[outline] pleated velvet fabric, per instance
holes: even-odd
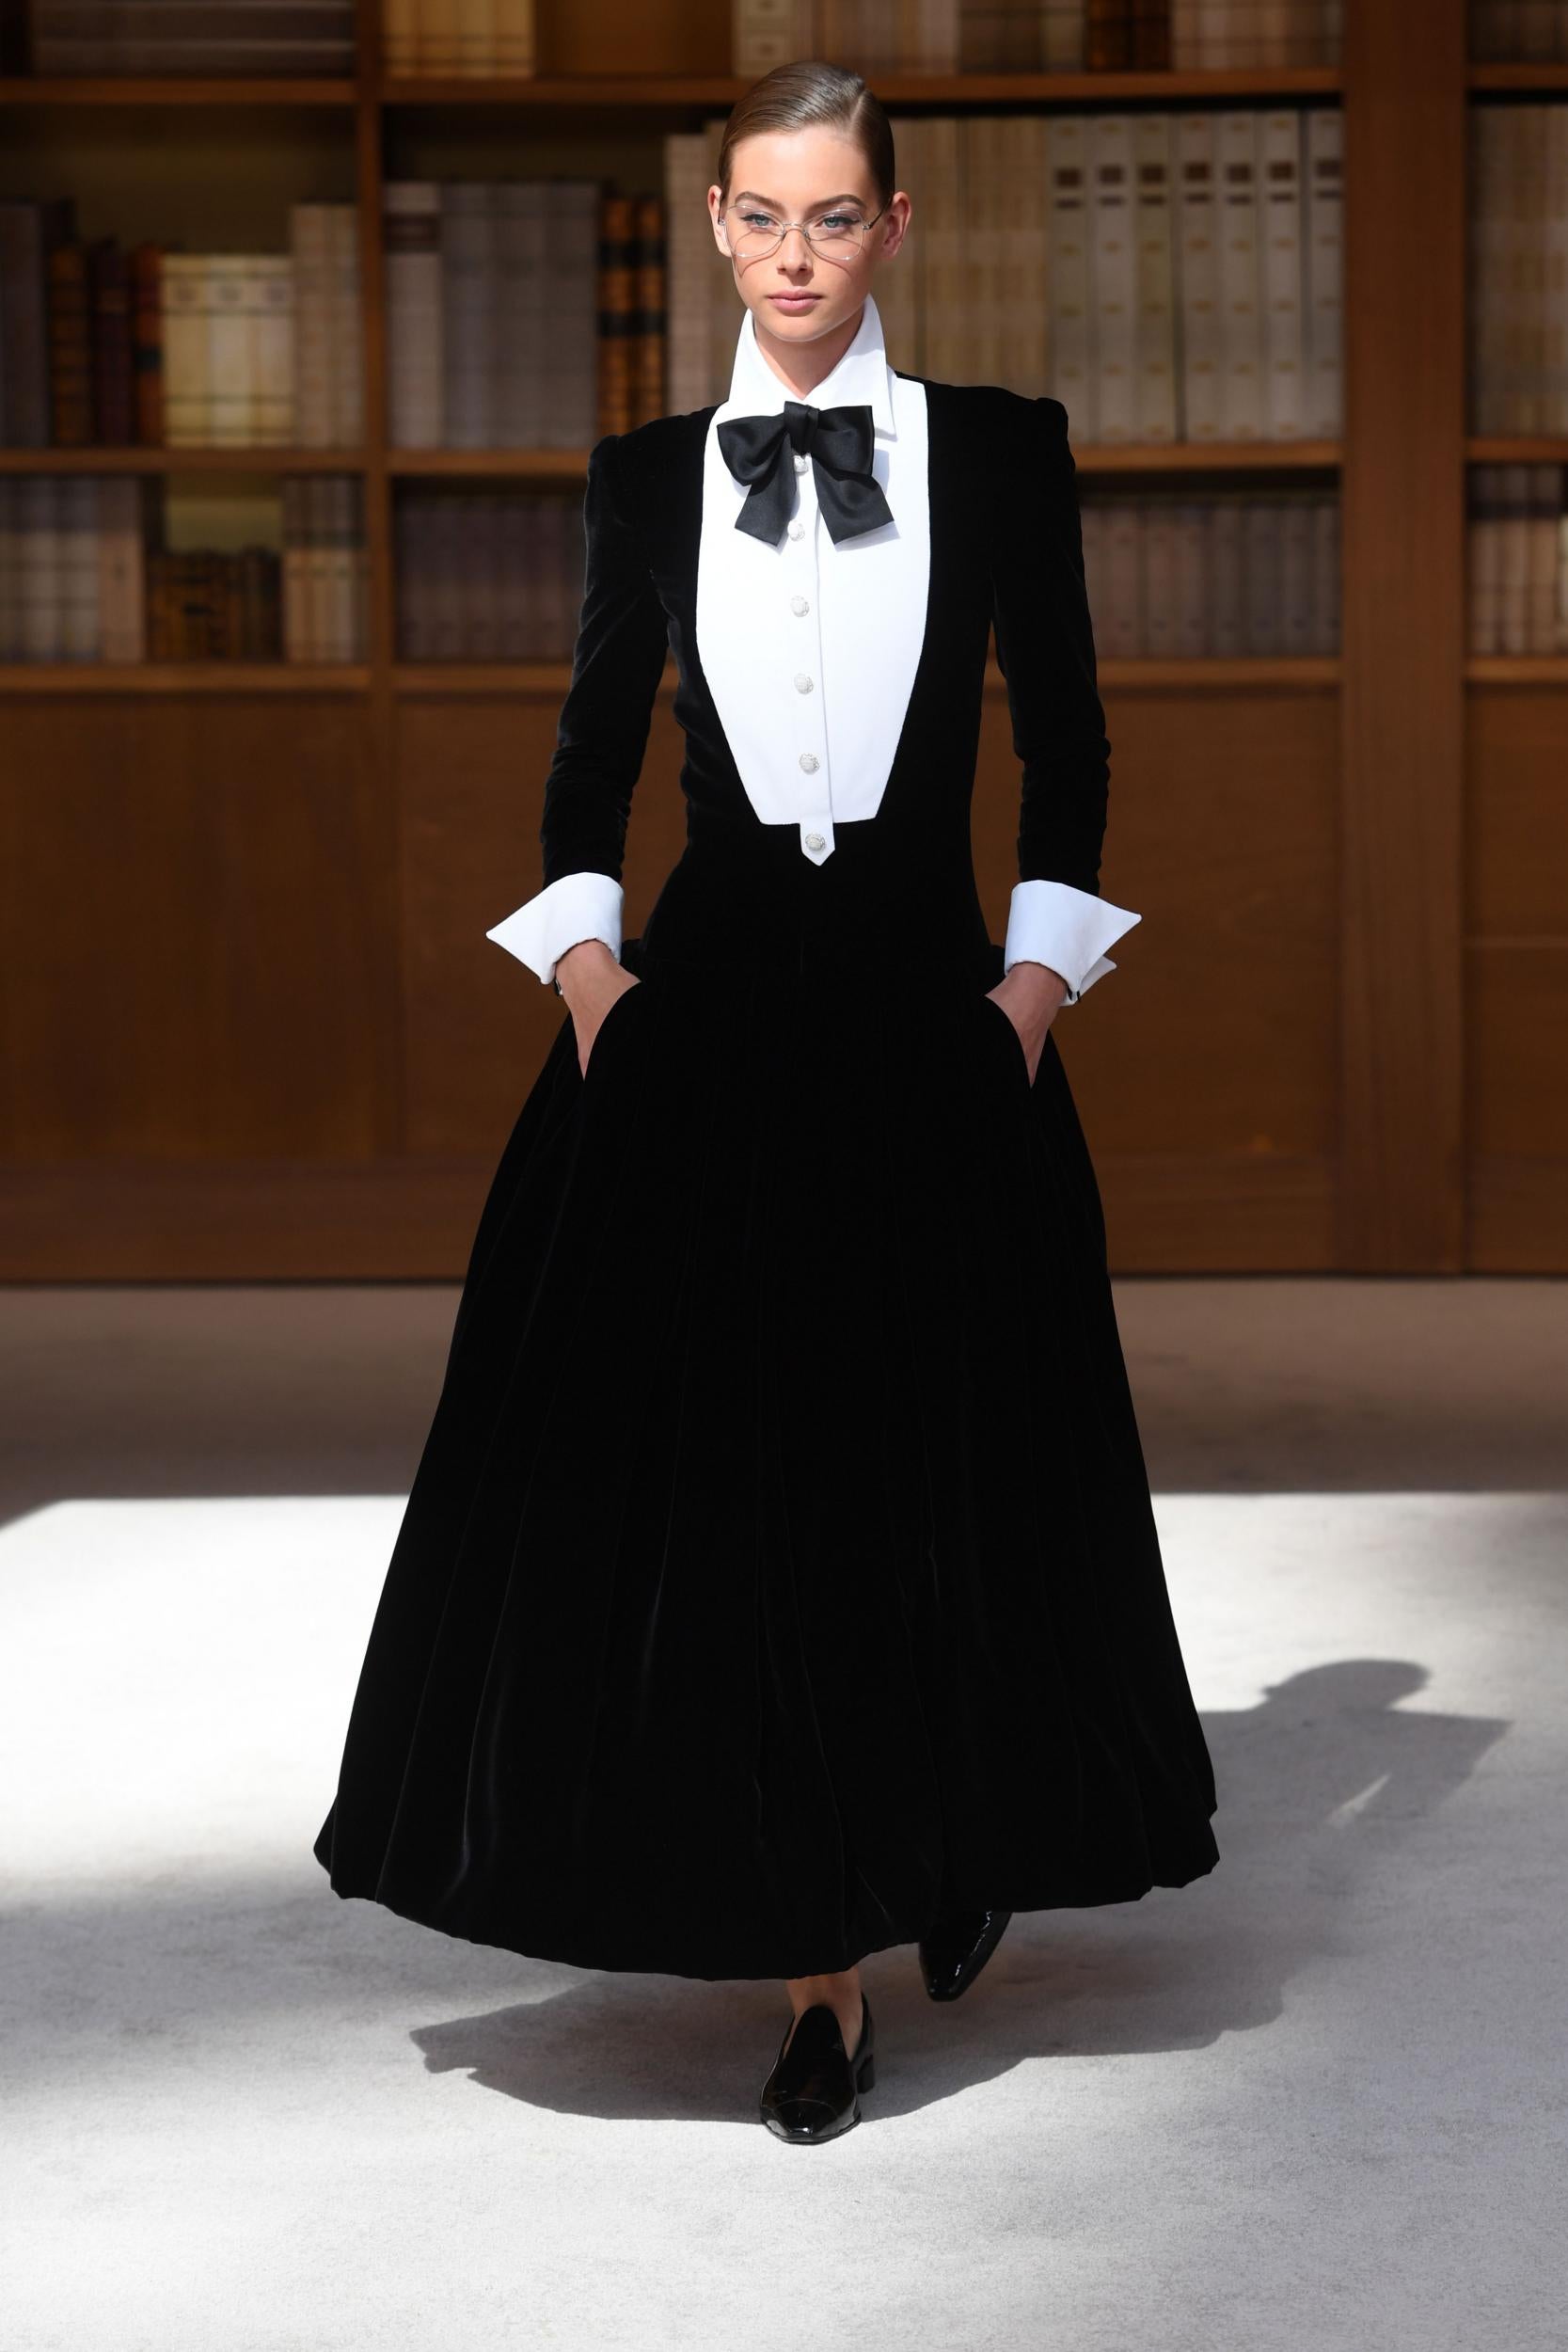
[[[621,960],[637,977],[602,1022],[583,1077],[564,1016],[503,1149],[474,1237],[438,1398],[371,1629],[333,1802],[313,1848],[334,1888],[458,1937],[585,1966],[719,1979],[832,1972],[917,1936],[948,1905],[1039,1910],[1128,1900],[1213,1868],[1215,1782],[1175,1629],[1113,1301],[1097,1179],[1053,1031],[1033,1082],[1012,1022],[986,993],[1003,973],[976,893],[968,829],[989,633],[994,618],[1022,771],[1019,870],[1096,890],[1109,775],[1065,412],[1058,403],[927,380],[932,553],[927,635],[899,748],[876,818],[841,826],[821,867],[802,856],[797,827],[756,820],[716,719],[693,634],[705,409],[601,440],[590,459],[583,619],[541,825],[545,881],[587,868],[620,878],[626,824],[667,646],[676,657],[688,843]]]

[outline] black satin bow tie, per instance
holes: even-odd
[[[749,485],[748,495],[736,519],[736,528],[775,546],[787,524],[793,495],[794,455],[810,453],[820,507],[834,545],[893,520],[885,495],[872,474],[873,412],[869,403],[819,409],[787,399],[781,412],[735,418],[718,425],[718,440],[731,476]]]

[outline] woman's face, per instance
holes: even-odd
[[[728,203],[717,185],[709,186],[708,202],[719,248],[731,260],[737,290],[753,317],[756,332],[787,345],[808,345],[856,322],[877,269],[901,244],[911,208],[907,195],[897,191],[884,210],[859,146],[837,132],[815,127],[798,132],[757,134],[739,141],[733,151]],[[799,227],[792,227],[770,255],[765,249],[768,222],[817,223],[838,249],[825,252],[808,243]],[[856,224],[875,223],[864,235],[856,234]],[[744,251],[749,239],[759,248],[753,257]]]

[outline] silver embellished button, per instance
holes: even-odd
[[[790,538],[799,540],[804,533],[804,522],[798,517],[791,520],[787,526],[787,533]]]
[[[800,595],[797,595],[791,597],[791,610],[797,615],[802,615],[809,612],[809,603],[807,598]]]
[[[825,846],[825,836],[816,832],[810,832],[804,835],[805,846],[809,849],[815,850],[819,850]]]
[[[814,682],[809,674],[801,673],[797,673],[794,678],[794,683],[798,691],[804,693],[813,691]]]
[[[814,754],[808,751],[799,755],[799,765],[805,772],[812,772],[816,771],[819,764],[817,756]]]
[[[796,473],[803,473],[807,469],[810,460],[807,455],[800,453],[795,453],[793,462]]]

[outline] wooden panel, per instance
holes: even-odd
[[[404,953],[405,1148],[414,1152],[499,1151],[565,1009],[552,989],[483,934],[540,887],[539,822],[559,717],[559,697],[537,700],[402,698],[396,709],[396,784],[402,852],[401,901]],[[678,787],[684,738],[671,712],[672,673],[656,709],[627,838],[625,930],[636,932],[685,843],[684,804]]]
[[[1492,691],[1473,689],[1467,697],[1465,862],[1466,937],[1471,941],[1538,936],[1568,941],[1568,693],[1560,689]]]
[[[1518,690],[1472,690],[1468,700],[1465,852],[1467,952],[1465,1160],[1468,1205],[1467,1264],[1479,1272],[1568,1271],[1568,693]]]
[[[70,710],[56,701],[0,703],[0,916],[5,932],[0,1071],[0,1144],[9,1158],[37,1161],[95,1153],[202,1160],[244,1154],[371,1154],[391,1134],[391,945],[362,707],[352,700],[288,704],[273,698],[91,699]]]
[[[1565,1227],[1568,1223],[1568,940],[1553,942],[1478,945],[1468,956],[1471,1045],[1468,1073],[1468,1143],[1477,1160],[1502,1154],[1557,1163],[1562,1182]]]
[[[0,1280],[317,1279],[461,1279],[497,1154],[425,1155],[356,1161],[273,1159],[233,1163],[93,1160],[0,1168]],[[1323,1267],[1332,1223],[1326,1162],[1145,1155],[1131,1160],[1104,1154],[1099,1160],[1114,1271],[1312,1271]]]
[[[1337,1129],[1338,980],[1338,701],[1331,693],[1190,696],[1172,691],[1104,697],[1113,752],[1110,811],[1101,881],[1103,896],[1143,916],[1113,951],[1117,969],[1058,1017],[1055,1032],[1096,1153],[1291,1162],[1331,1154]],[[974,818],[977,869],[993,936],[1002,938],[1015,863],[1018,775],[1001,695],[989,704]],[[1212,1238],[1223,1252],[1234,1236],[1223,1225]]]
[[[1122,945],[1116,972],[1062,1017],[1058,1033],[1098,1137],[1109,1151],[1297,1156],[1329,1152],[1335,1129],[1337,723],[1332,695],[1189,698],[1171,693],[1131,696],[1106,709],[1117,753],[1103,889],[1145,918]],[[558,999],[483,934],[538,886],[537,822],[558,714],[556,705],[464,699],[404,701],[397,732],[406,1012],[406,1148],[420,1152],[497,1149],[560,1018]],[[661,696],[628,834],[626,930],[638,930],[684,840],[680,734]],[[977,872],[993,937],[1003,937],[1015,863],[1018,780],[1004,694],[988,695],[974,821]]]
[[[1560,1161],[1486,1157],[1473,1157],[1469,1170],[1469,1234],[1467,1269],[1480,1274],[1568,1274],[1568,1217],[1565,1214],[1564,1168]]]
[[[1098,1146],[1098,1127],[1089,1128],[1105,1216],[1109,1261],[1113,1273],[1312,1273],[1331,1270],[1334,1232],[1333,1163],[1327,1156],[1291,1157],[1278,1153],[1225,1159],[1213,1153],[1182,1157],[1148,1152],[1134,1155],[1103,1152]],[[1072,1075],[1077,1093],[1079,1062],[1073,1061]]]
[[[1346,431],[1342,485],[1344,804],[1342,1098],[1344,1153],[1338,1263],[1347,1269],[1395,1271],[1458,1267],[1463,1254],[1460,834],[1462,732],[1465,204],[1465,0],[1383,0],[1344,12]]]
[[[0,1168],[0,1280],[323,1279],[461,1279],[494,1163],[471,1159],[331,1160],[314,1157],[219,1163],[96,1160]]]

